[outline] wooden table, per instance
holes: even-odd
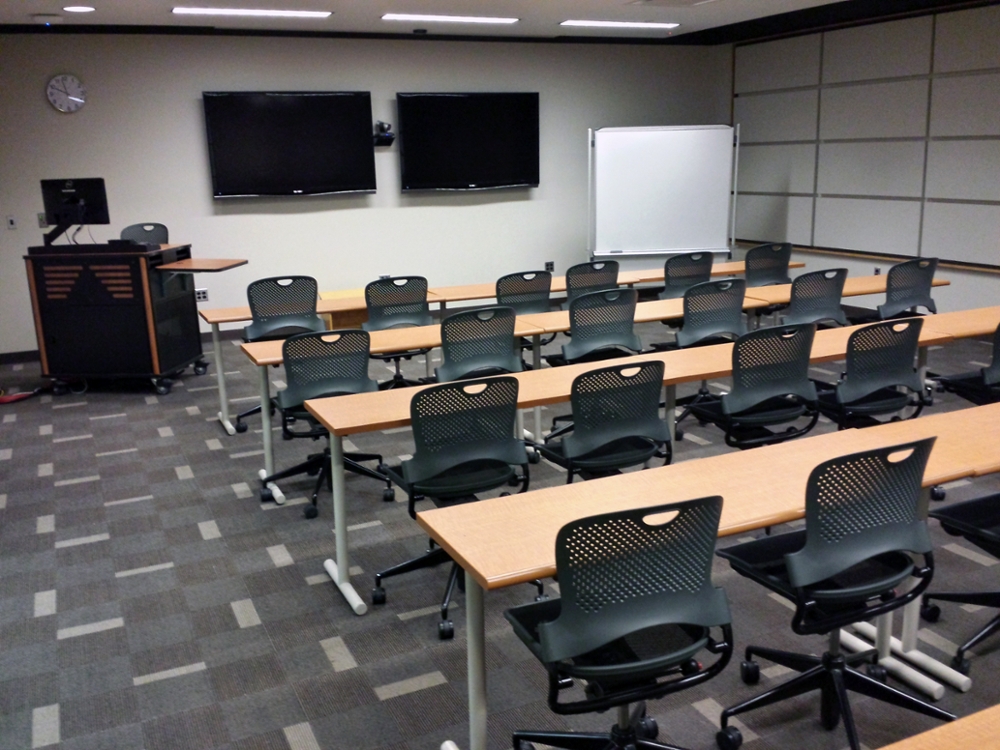
[[[883,746],[881,750],[972,750],[977,748],[981,750],[997,746],[1000,729],[1000,705],[996,705],[970,715],[942,725],[887,746]]]
[[[950,334],[955,338],[966,338],[980,336],[992,335],[1000,323],[1000,306],[993,306],[924,316],[924,326],[942,332]]]
[[[434,287],[429,290],[439,297],[441,310],[446,309],[447,302],[465,301],[480,299],[495,299],[496,287],[495,281],[474,284]],[[630,286],[641,283],[664,282],[664,267],[625,271],[618,271],[618,286]],[[713,264],[711,271],[712,277],[739,275],[745,273],[745,263],[740,260]],[[565,276],[555,276],[552,278],[551,293],[565,293],[567,289]],[[800,268],[806,265],[801,262],[791,262],[788,268]]]
[[[336,561],[328,560],[324,565],[356,614],[363,614],[368,608],[350,584],[347,533],[345,476],[343,465],[343,438],[348,435],[404,426],[410,424],[410,403],[418,387],[310,400],[304,406],[329,431],[332,466],[332,487],[336,543]],[[726,376],[731,373],[733,343],[640,355],[615,360],[615,364],[656,360],[664,361],[664,384],[666,395],[666,421],[673,435],[676,384]],[[599,362],[533,370],[513,375],[519,380],[518,408],[522,409],[569,400],[573,379],[579,374],[608,364]],[[848,336],[856,327],[817,331],[810,361],[821,362],[844,358]],[[951,341],[951,336],[921,330],[920,345],[925,346]]]
[[[885,294],[887,275],[871,275],[873,276],[846,277],[842,297],[860,296],[874,294]],[[746,293],[748,297],[753,297],[764,301],[771,305],[789,304],[791,295],[791,283],[761,287],[748,288]],[[944,279],[936,278],[931,282],[934,287],[950,285],[950,281]]]
[[[732,535],[804,517],[805,484],[812,469],[823,461],[843,455],[933,435],[938,436],[923,479],[924,487],[984,472],[1000,461],[1000,405],[989,405],[861,430],[846,430],[746,451],[735,452],[638,472],[418,513],[416,522],[465,569],[466,589],[470,750],[486,750],[486,700],[484,591],[555,574],[555,540],[558,530],[568,522],[591,515],[719,494],[724,500],[719,536]]]

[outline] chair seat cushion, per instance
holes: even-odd
[[[882,388],[848,404],[843,404],[838,401],[835,391],[824,391],[819,393],[819,408],[822,413],[873,415],[887,414],[902,411],[910,404],[910,394],[891,388]]]
[[[621,689],[623,684],[641,684],[666,669],[686,663],[707,645],[709,632],[707,628],[680,624],[669,624],[649,628],[612,641],[598,648],[554,665],[561,675],[585,680],[592,685],[591,689]],[[557,619],[561,609],[560,599],[552,599],[516,607],[506,611],[505,616],[518,636],[541,661],[538,625]]]
[[[891,552],[875,556],[799,591],[790,582],[784,556],[802,550],[806,539],[805,530],[769,536],[721,550],[717,553],[728,561],[737,572],[759,583],[795,603],[812,600],[818,605],[806,620],[818,620],[853,609],[858,611],[858,620],[865,619],[866,600],[889,592],[911,575],[914,567],[910,556],[901,552]]]
[[[615,440],[585,455],[567,458],[565,454],[565,446],[563,440],[554,440],[539,447],[545,457],[560,465],[568,468],[571,464],[577,468],[593,471],[609,470],[626,468],[645,463],[657,454],[658,447],[655,442],[646,438],[633,436]]]
[[[768,399],[752,408],[733,414],[727,414],[724,409],[722,400],[714,400],[704,401],[692,407],[692,413],[701,421],[717,423],[738,423],[745,426],[778,424],[793,421],[806,413],[806,406],[791,398],[781,396]]]
[[[430,480],[420,482],[414,485],[414,492],[433,499],[439,507],[452,504],[457,500],[463,502],[473,499],[474,493],[487,491],[507,484],[516,474],[515,470],[509,465],[494,461],[478,461],[464,464],[437,476]]]

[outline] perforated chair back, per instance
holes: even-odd
[[[735,342],[732,355],[733,389],[721,398],[723,411],[728,415],[738,414],[776,397],[793,396],[804,402],[814,403],[817,398],[815,386],[807,376],[815,327],[808,324],[796,326],[783,326],[753,331],[742,336]]]
[[[659,415],[659,404],[663,381],[664,366],[662,360],[612,366],[586,372],[576,377],[571,388],[571,400],[574,430],[563,438],[564,455],[570,459],[586,455],[619,441],[631,438],[643,438],[663,444],[670,441],[669,431]]]
[[[828,579],[880,554],[901,551],[925,554],[932,549],[926,522],[927,508],[921,503],[921,485],[927,461],[936,438],[931,438],[857,453],[825,461],[811,471],[806,490],[806,542],[801,550],[785,556],[791,584],[799,589]]]
[[[524,314],[548,312],[550,308],[550,297],[552,274],[548,271],[530,271],[505,275],[496,281],[496,296],[498,305],[510,307],[514,309],[517,314]]]
[[[151,222],[145,222],[143,223],[130,225],[122,229],[120,235],[120,239],[125,240],[131,240],[136,242],[152,244],[168,244],[168,229],[164,224]]]
[[[638,353],[641,349],[641,340],[633,332],[637,294],[635,289],[616,289],[581,295],[571,302],[569,310],[571,341],[561,348],[566,362],[577,362],[619,356],[629,353]]]
[[[886,302],[877,308],[880,318],[885,319],[922,306],[932,313],[936,313],[936,306],[931,296],[932,284],[938,262],[937,258],[918,258],[894,265],[888,271],[886,281]]]
[[[370,337],[367,332],[355,329],[299,334],[285,340],[282,347],[283,358],[288,387],[278,393],[278,402],[283,411],[303,404],[307,399],[373,391],[377,390],[377,383],[368,376]]]
[[[726,279],[709,281],[694,285],[684,293],[683,308],[683,324],[676,337],[677,345],[682,348],[698,344],[702,342],[722,338],[734,339],[747,332],[742,310],[745,294],[746,282],[741,279]]]
[[[507,375],[493,378],[446,383],[421,390],[412,398],[410,411],[415,450],[412,458],[402,463],[403,475],[407,483],[419,487],[421,482],[432,479],[453,468],[480,462],[511,465],[527,465],[527,456],[523,442],[514,438],[519,381]]]
[[[618,638],[661,624],[688,624],[709,627],[727,624],[731,620],[724,592],[711,584],[711,569],[723,499],[718,496],[599,515],[574,521],[562,527],[557,536],[555,552],[562,604],[557,619],[538,625],[542,661],[554,662],[583,654]]]
[[[520,347],[515,345],[514,333],[515,313],[511,307],[496,306],[454,313],[441,323],[443,362],[436,370],[437,380],[441,382],[515,372],[520,372],[524,367],[519,355]]]
[[[748,287],[763,286],[777,284],[785,284],[791,282],[788,271],[792,248],[791,243],[769,243],[756,246],[748,250],[745,256],[745,278]]]
[[[612,260],[607,261],[594,261],[575,265],[568,268],[566,273],[567,307],[580,295],[616,288],[619,269],[619,262]]]
[[[316,312],[318,291],[316,279],[308,276],[279,276],[256,280],[248,286],[247,296],[253,322],[244,329],[244,341],[254,341],[282,338],[305,332],[325,330],[325,325]]]
[[[673,255],[666,260],[664,267],[664,275],[665,285],[664,289],[659,295],[659,299],[674,299],[681,298],[688,289],[696,284],[709,281],[711,277],[711,271],[714,260],[713,254],[709,252],[698,252],[694,253],[684,253]]]
[[[837,399],[840,404],[849,404],[884,388],[903,386],[919,394],[922,390],[922,382],[915,364],[923,320],[919,318],[909,318],[873,324],[857,330],[848,338],[845,375],[836,388]]]
[[[847,325],[848,321],[841,306],[844,285],[847,275],[847,268],[837,268],[812,272],[800,275],[792,281],[789,306],[782,316],[783,324],[801,324],[827,322],[834,322],[840,325]]]
[[[365,289],[365,297],[368,319],[362,326],[366,331],[374,331],[400,327],[432,325],[434,321],[430,314],[427,298],[428,283],[426,278],[419,276],[402,276],[376,280],[368,284]]]

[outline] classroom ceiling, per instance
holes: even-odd
[[[134,31],[172,33],[262,33],[385,36],[390,35],[442,37],[547,39],[626,40],[712,44],[778,37],[803,32],[925,13],[935,10],[985,4],[966,0],[852,0],[833,2],[826,0],[489,0],[325,0],[0,0],[0,30],[23,31],[50,29],[57,32]],[[173,11],[177,7],[194,7],[303,10],[332,12],[327,18],[273,18],[176,15]],[[517,23],[494,25],[382,20],[385,13],[516,17]],[[596,28],[565,27],[559,24],[570,19],[668,23],[680,24],[676,29]],[[77,3],[95,8],[92,12],[76,13],[63,10]]]

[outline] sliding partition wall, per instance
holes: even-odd
[[[734,120],[741,128],[737,237],[748,240],[782,240],[815,247],[938,257],[963,263],[1000,267],[1000,6],[992,6],[883,23],[737,47],[735,53]]]

